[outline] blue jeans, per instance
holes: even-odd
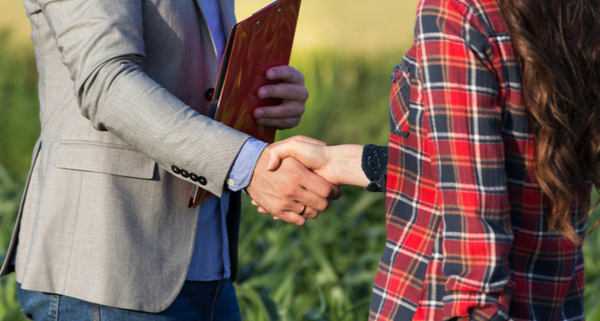
[[[26,290],[22,289],[20,284],[17,284],[18,299],[26,316],[32,320],[49,321],[119,321],[123,320],[132,321],[185,321],[189,320],[206,321],[237,321],[241,320],[240,312],[234,287],[230,279],[217,281],[203,282],[186,281],[180,293],[170,307],[159,313],[149,313],[115,308],[91,303],[66,296]]]

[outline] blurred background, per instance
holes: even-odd
[[[240,273],[236,286],[243,320],[367,320],[373,281],[379,259],[385,244],[385,200],[383,195],[365,192],[359,188],[343,187],[344,195],[316,219],[302,227],[292,226],[256,212],[245,196],[240,243]],[[393,67],[398,64],[411,43],[417,0],[381,0],[374,2],[363,0],[303,0],[291,64],[304,73],[310,97],[301,125],[292,130],[279,132],[278,139],[300,134],[315,137],[331,144],[352,143],[386,144],[389,129],[388,114],[389,80]],[[32,149],[39,133],[37,78],[33,49],[29,39],[30,27],[20,0],[0,0],[0,263],[4,260],[30,162]],[[589,235],[584,248],[586,259],[586,316],[588,320],[600,320],[600,233]],[[0,279],[0,320],[23,320],[15,293],[15,282],[12,276]],[[236,9],[239,21],[269,4],[271,0],[237,0]]]

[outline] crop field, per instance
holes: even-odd
[[[241,229],[239,278],[235,284],[244,320],[305,320],[342,321],[367,320],[372,287],[377,265],[385,243],[385,198],[379,194],[365,192],[358,188],[343,187],[344,195],[316,219],[301,227],[293,226],[258,213],[245,196]],[[296,128],[278,133],[278,139],[301,134],[324,140],[330,144],[353,143],[387,144],[389,125],[388,117],[389,77],[394,66],[399,62],[411,42],[416,0],[379,0],[377,8],[363,0],[303,0],[292,64],[304,73],[307,87],[311,94],[302,123]],[[39,131],[37,88],[37,76],[33,51],[27,39],[28,20],[17,18],[25,13],[18,0],[1,0],[3,6],[0,12],[0,26],[10,27],[11,31],[0,31],[0,172],[0,263],[8,245],[30,160],[31,152]],[[600,232],[588,236],[584,249],[586,262],[586,320],[600,321]],[[15,294],[15,282],[12,276],[0,279],[0,321],[23,319]],[[237,16],[241,19],[271,2],[262,0],[238,0]],[[596,211],[594,218],[600,218],[600,211]]]

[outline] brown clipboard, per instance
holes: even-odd
[[[275,140],[276,128],[259,125],[253,115],[254,110],[259,107],[277,105],[281,103],[281,99],[260,99],[256,96],[259,87],[277,82],[268,80],[265,76],[266,70],[277,65],[285,65],[289,64],[299,12],[301,0],[277,0],[248,18],[238,23],[232,27],[224,53],[223,59],[211,105],[210,117],[216,120],[265,142],[271,143]],[[193,208],[212,197],[211,193],[193,184],[188,207]]]

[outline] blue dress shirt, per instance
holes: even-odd
[[[221,198],[213,197],[202,204],[200,211],[196,238],[190,267],[186,279],[193,281],[209,281],[225,279],[231,277],[231,265],[229,257],[229,248],[226,221],[229,204],[230,194],[225,192]],[[238,191],[248,186],[258,159],[267,144],[251,137],[243,146],[232,166],[227,178],[228,189],[232,191]],[[219,5],[217,0],[202,0],[204,14],[207,20],[218,55],[220,63],[226,41],[221,19]]]

